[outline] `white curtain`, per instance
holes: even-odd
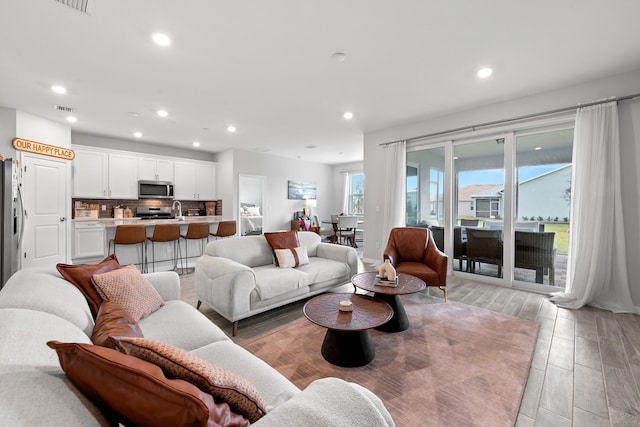
[[[341,172],[343,176],[343,181],[341,199],[341,209],[340,213],[342,213],[346,215],[350,215],[349,208],[349,192],[350,176],[348,172]]]
[[[571,201],[571,228],[566,292],[553,294],[552,300],[560,307],[578,309],[586,304],[616,312],[634,312],[628,280],[625,244],[625,233],[621,203],[620,149],[618,111],[616,102],[612,102],[579,109],[576,118],[574,137]]]
[[[391,228],[407,225],[406,224],[406,141],[402,141],[387,145],[386,179],[385,186],[385,204],[383,212],[383,248],[385,247]]]

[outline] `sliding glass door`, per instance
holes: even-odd
[[[502,278],[503,255],[502,234],[502,222],[505,204],[504,195],[505,176],[504,161],[504,136],[475,142],[462,142],[454,144],[455,203],[454,240],[462,247],[458,254],[460,259],[458,264],[464,264],[464,271],[473,274]]]
[[[515,185],[516,193],[513,228],[514,256],[514,277],[515,281],[560,288],[565,288],[568,251],[572,162],[573,128],[518,134],[515,139],[516,161]]]
[[[518,132],[512,131],[476,139],[463,139],[445,142],[437,146],[408,147],[407,152],[407,226],[427,227],[431,229],[436,245],[450,257],[450,267],[456,273],[480,280],[542,291],[564,289],[568,251],[569,221],[569,203],[571,195],[571,163],[573,132],[572,124],[566,125]]]

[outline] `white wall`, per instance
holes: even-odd
[[[16,116],[16,137],[39,142],[55,146],[71,148],[71,129],[69,125],[51,121],[25,112],[17,111]]]
[[[15,150],[12,146],[12,141],[16,136],[16,110],[2,107],[0,107],[0,154],[6,158],[15,158]]]
[[[234,204],[237,213],[238,200],[237,189],[238,175],[242,174],[262,176],[267,176],[264,213],[265,217],[263,224],[264,231],[289,230],[293,212],[300,210],[304,207],[304,200],[288,200],[287,195],[287,180],[293,180],[317,183],[317,206],[314,211],[320,219],[329,217],[334,190],[333,185],[332,166],[249,151],[233,150],[233,181],[226,182],[233,182]],[[221,167],[227,161],[218,155],[218,163]],[[219,182],[218,189],[227,184]]]
[[[522,98],[405,125],[365,134],[364,139],[364,168],[367,181],[367,194],[365,198],[365,207],[367,214],[367,225],[364,237],[364,258],[372,260],[380,260],[388,236],[382,236],[382,209],[385,203],[383,191],[375,191],[376,187],[383,190],[386,179],[386,150],[382,149],[379,144],[391,141],[493,121],[503,120],[527,114],[532,114],[565,107],[613,96],[622,96],[640,93],[640,69],[636,71],[593,81]],[[623,208],[626,219],[628,254],[638,254],[640,247],[640,224],[638,220],[640,183],[638,172],[640,161],[640,102],[636,101],[620,103],[621,120],[623,191]],[[629,270],[630,279],[634,285],[633,294],[635,305],[640,307],[640,265],[637,261],[637,255],[630,255]]]
[[[206,161],[215,161],[216,154],[198,150],[184,149],[143,142],[131,139],[122,139],[76,132],[72,132],[71,137],[73,145],[80,145],[97,147],[102,148],[127,151],[157,155]]]

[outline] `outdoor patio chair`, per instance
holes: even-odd
[[[454,259],[459,260],[459,270],[462,271],[462,263],[463,259],[466,259],[466,241],[463,241],[462,236],[462,228],[458,226],[454,226]],[[434,242],[440,251],[444,253],[444,227],[440,226],[431,226],[431,230]]]
[[[536,270],[536,283],[543,283],[544,274],[548,270],[549,280],[549,285],[554,286],[554,267],[556,251],[554,247],[555,232],[535,232],[521,231],[515,230],[515,268],[533,269]]]
[[[467,242],[466,252],[467,260],[467,271],[475,274],[475,269],[476,263],[486,263],[498,265],[498,277],[502,277],[502,265],[503,261],[502,252],[502,232],[499,230],[489,230],[473,228],[466,228]]]
[[[479,220],[477,219],[460,219],[460,225],[467,227],[465,226],[477,227],[479,223]]]

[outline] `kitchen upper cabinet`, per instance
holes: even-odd
[[[75,156],[73,167],[74,197],[79,198],[88,198],[101,199],[105,198],[138,199],[137,188],[138,166],[137,157],[133,155],[112,153],[96,150],[74,148]]]
[[[174,197],[178,200],[215,200],[215,164],[211,163],[191,162],[181,162],[175,161]]]
[[[109,154],[109,190],[108,197],[120,199],[138,199],[138,159],[136,156],[124,154]]]
[[[215,186],[215,175],[216,173],[215,164],[197,164],[196,168],[197,200],[214,200],[216,195]]]
[[[103,152],[93,151],[78,149],[74,149],[75,155],[73,166],[74,197],[93,198],[99,199],[108,197],[108,154]]]
[[[174,162],[169,160],[149,158],[147,157],[140,157],[138,165],[139,167],[139,180],[162,181],[167,181],[174,182]]]

